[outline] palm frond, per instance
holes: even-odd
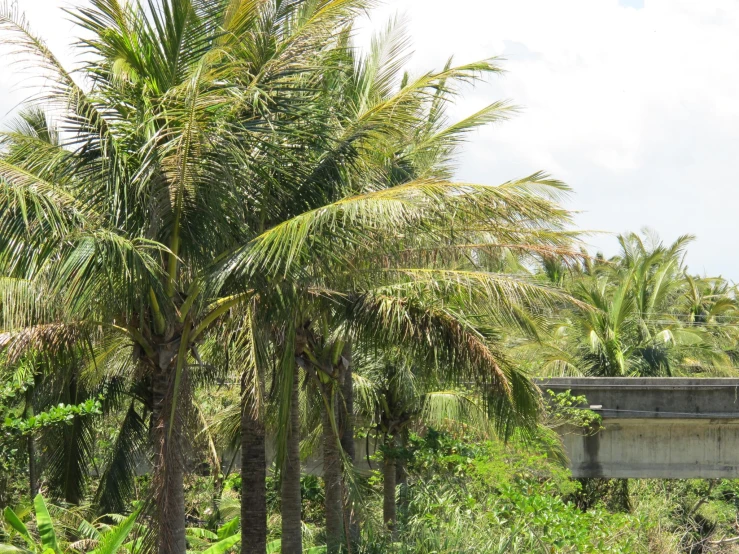
[[[95,501],[100,513],[105,514],[122,512],[126,508],[135,488],[134,482],[138,466],[148,440],[147,425],[138,413],[135,401],[131,401],[117,436],[113,444],[111,455],[101,476],[99,485],[95,494]]]

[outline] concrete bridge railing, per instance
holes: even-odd
[[[634,478],[739,478],[739,379],[637,378],[554,378],[538,380],[537,384],[543,390],[558,392],[569,390],[575,395],[587,397],[586,405],[603,416],[603,428],[596,433],[588,435],[574,429],[564,428],[561,433],[573,475],[579,477]]]

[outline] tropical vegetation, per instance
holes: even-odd
[[[495,58],[411,74],[405,71],[411,48],[401,21],[390,21],[363,50],[353,43],[358,20],[373,4],[365,0],[92,0],[67,12],[78,27],[79,67],[67,69],[12,4],[0,11],[5,53],[36,69],[42,84],[0,133],[0,409],[4,418],[0,440],[0,503],[4,508],[0,550],[11,552],[284,552],[662,552],[730,546],[734,482],[661,485],[571,480],[554,429],[565,423],[591,433],[597,417],[566,394],[544,400],[530,378],[540,375],[729,375],[737,353],[735,289],[727,280],[690,275],[683,258],[690,236],[666,246],[651,233],[622,235],[620,255],[607,260],[583,249],[570,212],[560,203],[569,187],[541,172],[495,185],[455,181],[455,157],[469,132],[511,116],[514,106],[499,100],[458,121],[448,114],[465,88],[502,72]]]

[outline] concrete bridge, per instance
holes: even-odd
[[[560,431],[570,462],[570,467],[574,477],[639,478],[739,478],[739,379],[727,378],[696,379],[682,378],[550,378],[536,381],[541,389],[556,392],[571,391],[573,395],[587,397],[586,406],[603,416],[602,430],[589,435],[571,428],[564,428]]]

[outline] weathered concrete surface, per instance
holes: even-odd
[[[627,378],[557,378],[537,381],[540,388],[560,392],[567,390],[587,398],[586,406],[602,406],[597,411],[603,415],[603,428],[595,434],[587,435],[572,429],[562,428],[561,433],[574,477],[643,478],[739,478],[739,379]]]
[[[696,379],[678,378],[606,378],[589,377],[585,378],[554,378],[537,380],[537,384],[543,389],[550,389],[559,392],[570,389],[573,395],[585,395],[589,405],[601,405],[603,417],[634,418],[665,418],[669,419],[682,418],[734,419],[739,418],[739,379],[727,378]]]
[[[570,461],[570,467],[574,477],[643,478],[739,478],[739,421],[697,419],[692,420],[642,419],[628,419],[620,420],[609,418],[604,420],[604,429],[592,435],[563,434],[563,442]]]

